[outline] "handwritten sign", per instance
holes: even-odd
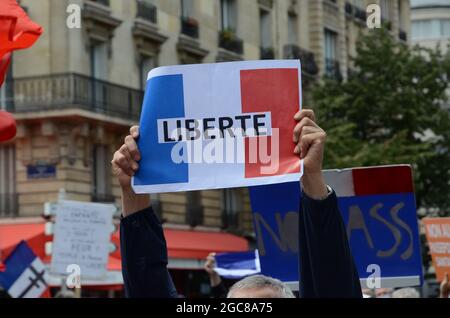
[[[110,235],[113,228],[112,220],[112,216],[116,209],[114,205],[108,204],[90,203],[71,201],[59,201],[57,205],[52,256],[51,272],[57,274],[66,274],[67,266],[73,263],[81,267],[81,276],[97,279],[100,279],[106,275],[106,269],[108,257]]]
[[[438,281],[442,281],[446,272],[450,275],[450,218],[425,218],[422,220],[425,225],[427,239],[429,246],[434,268],[436,273],[436,277]]]
[[[366,286],[368,278],[373,277],[374,269],[379,270],[381,287],[395,287],[416,286],[422,283],[422,266],[415,199],[412,183],[412,175],[410,165],[389,166],[324,171],[326,182],[335,190],[338,197],[338,204],[345,224],[350,245],[361,281],[362,287]],[[298,241],[298,209],[301,198],[299,181],[291,183],[254,187],[250,188],[250,193],[262,273],[292,284],[293,287],[299,279],[298,270],[298,254],[300,253]]]

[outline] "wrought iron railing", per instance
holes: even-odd
[[[318,68],[313,53],[293,44],[289,44],[284,46],[283,53],[285,59],[300,59],[302,66],[302,71],[310,75],[316,75],[318,72]]]
[[[78,74],[69,73],[65,74],[60,74],[12,79],[9,84],[12,84],[14,94],[12,100],[8,101],[9,109],[14,112],[24,112],[76,108],[103,114],[113,116],[134,120],[138,120],[143,99],[143,91],[119,85],[113,84],[109,82]]]

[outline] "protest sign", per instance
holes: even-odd
[[[409,165],[390,166],[324,171],[326,182],[335,190],[338,197],[338,203],[346,228],[351,248],[363,287],[365,287],[368,279],[379,269],[381,287],[399,287],[420,285],[422,281],[422,267],[415,200],[411,169]],[[250,193],[262,273],[291,283],[298,288],[298,253],[301,253],[298,246],[298,210],[301,198],[299,181],[283,184],[254,187],[250,188]]]
[[[300,177],[302,169],[300,160],[293,152],[292,132],[296,123],[293,117],[301,107],[301,79],[300,62],[296,60],[276,60],[274,61],[254,61],[172,66],[156,68],[149,72],[140,123],[140,134],[138,145],[141,154],[140,167],[132,181],[133,188],[136,193],[151,193],[237,187],[295,181]]]
[[[425,218],[421,221],[425,224],[426,235],[429,246],[434,268],[436,273],[436,279],[441,282],[444,278],[446,273],[450,274],[450,218],[446,218]]]
[[[71,201],[59,201],[56,207],[56,214],[52,252],[51,273],[56,274],[67,274],[67,269],[69,265],[74,264],[79,266],[81,271],[81,277],[96,279],[101,279],[106,275],[109,250],[109,244],[111,233],[113,229],[112,216],[116,209],[114,205],[110,204],[90,203]]]

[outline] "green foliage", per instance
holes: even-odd
[[[357,56],[354,60],[355,68],[350,78],[343,82],[327,79],[318,84],[313,93],[313,105],[318,117],[319,124],[327,131],[328,137],[325,168],[335,168],[404,163],[413,165],[416,191],[419,207],[439,208],[442,214],[450,213],[450,109],[445,108],[449,86],[450,68],[450,54],[444,55],[438,50],[433,50],[416,47],[412,48],[393,39],[385,29],[378,29],[360,37],[357,47]]]

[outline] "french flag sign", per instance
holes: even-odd
[[[216,273],[225,278],[230,279],[240,279],[244,277],[252,275],[259,274],[261,270],[260,265],[258,250],[253,250],[253,251],[225,253],[216,254],[215,257],[216,265],[215,269]]]
[[[373,288],[370,284],[379,282],[382,288],[395,287],[418,286],[423,283],[422,263],[416,206],[411,166],[407,165],[394,165],[336,170],[324,170],[325,182],[337,193],[339,208],[347,231],[347,235],[363,288]],[[301,199],[300,182],[283,183],[249,188],[261,268],[261,272],[291,284],[293,288],[298,288],[299,277],[298,270],[298,256],[301,252],[298,242],[298,209]]]
[[[44,263],[34,253],[25,241],[21,241],[5,261],[6,270],[4,272],[0,272],[0,284],[8,293],[12,298],[32,298],[49,297],[49,289],[47,283],[47,273]]]
[[[293,129],[296,123],[293,117],[301,108],[301,69],[299,60],[275,60],[271,61],[252,61],[158,67],[149,72],[141,116],[138,146],[141,154],[140,167],[132,182],[135,193],[151,193],[211,189],[248,186],[288,182],[300,179],[302,171],[302,164],[298,156],[293,153],[294,147],[292,140]]]

